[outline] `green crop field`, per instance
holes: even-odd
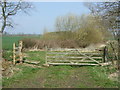
[[[41,36],[3,36],[2,39],[2,46],[3,50],[11,50],[12,48],[13,43],[17,43],[18,41],[23,39],[26,38],[39,38]]]

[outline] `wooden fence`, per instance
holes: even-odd
[[[46,64],[53,65],[100,65],[106,61],[104,54],[104,50],[100,51],[83,52],[77,49],[73,49],[59,50],[53,50],[49,49],[49,51],[47,48],[46,55]]]
[[[23,44],[23,42],[22,41],[19,41],[19,45],[17,46],[14,42],[13,45],[13,64],[17,64],[16,63],[18,60],[21,64],[23,60],[22,50]]]

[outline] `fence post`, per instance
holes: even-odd
[[[21,64],[23,60],[22,49],[23,44],[22,41],[19,41],[19,54],[20,62]]]
[[[47,46],[45,46],[46,58],[46,59],[45,63],[48,64],[47,59]]]
[[[105,63],[107,60],[106,56],[107,52],[106,53],[107,50],[106,45],[103,50],[103,62]]]
[[[16,47],[14,42],[13,45],[13,63],[15,66],[16,61],[15,57],[16,59],[16,55],[14,54],[16,54],[15,49]]]

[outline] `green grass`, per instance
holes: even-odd
[[[12,61],[13,57],[12,59],[12,53],[13,55],[12,51],[4,51],[2,54],[3,58],[9,61]]]
[[[25,58],[25,59],[33,61],[40,61],[40,65],[44,64],[45,62],[45,60],[46,52],[42,51],[33,51],[35,52],[31,51],[32,52],[28,51],[30,52],[26,52],[28,56],[28,57]]]
[[[93,66],[54,66],[38,68],[33,68],[28,66],[20,65],[19,65],[14,66],[21,69],[21,71],[17,71],[13,76],[7,79],[8,78],[3,78],[3,86],[6,87],[21,88],[19,87],[28,88],[99,88],[114,88],[118,86],[117,82],[112,81],[108,79],[107,75],[112,72],[106,67],[102,67],[98,66],[99,67]],[[27,59],[33,60],[34,61],[38,61],[38,59],[41,63],[39,64],[42,65],[45,61],[45,52],[43,51],[37,51],[33,52],[26,52],[28,55]],[[113,70],[112,70],[113,73],[115,71]]]
[[[45,71],[47,71],[46,74],[46,81],[44,85],[46,88],[53,88],[51,87],[58,88],[63,87],[63,86],[65,82],[65,79],[67,82],[66,78],[67,80],[67,76],[68,78],[71,73],[70,70],[71,69],[73,68],[70,66],[52,66]]]
[[[9,87],[15,87],[10,85],[12,84],[19,83],[23,84],[21,82],[26,79],[28,80],[29,79],[34,78],[34,74],[40,69],[38,68],[34,68],[26,66],[20,65],[19,65],[15,67],[21,69],[21,71],[16,71],[14,75],[12,77],[8,78],[4,77],[3,79],[2,86],[3,84],[3,88],[4,86]]]
[[[5,50],[10,50],[14,47],[12,47],[13,43],[18,43],[18,41],[23,39],[26,38],[39,38],[41,36],[3,36],[2,39],[2,49]]]
[[[118,83],[115,81],[111,81],[113,80],[108,79],[108,75],[111,73],[111,69],[110,71],[107,67],[100,67],[94,66],[96,67],[89,67],[89,72],[91,75],[93,80],[94,80],[96,85],[101,86],[108,88],[111,88],[115,86],[118,86]],[[112,71],[113,73],[113,70]],[[115,70],[114,69],[114,71],[115,71]]]

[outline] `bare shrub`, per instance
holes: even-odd
[[[77,42],[76,44],[75,40],[62,40],[64,41],[60,41],[59,44],[61,48],[74,48],[78,47]]]
[[[36,44],[37,43],[36,39],[27,38],[22,40],[23,42],[23,48],[29,48],[27,49],[33,48]]]

